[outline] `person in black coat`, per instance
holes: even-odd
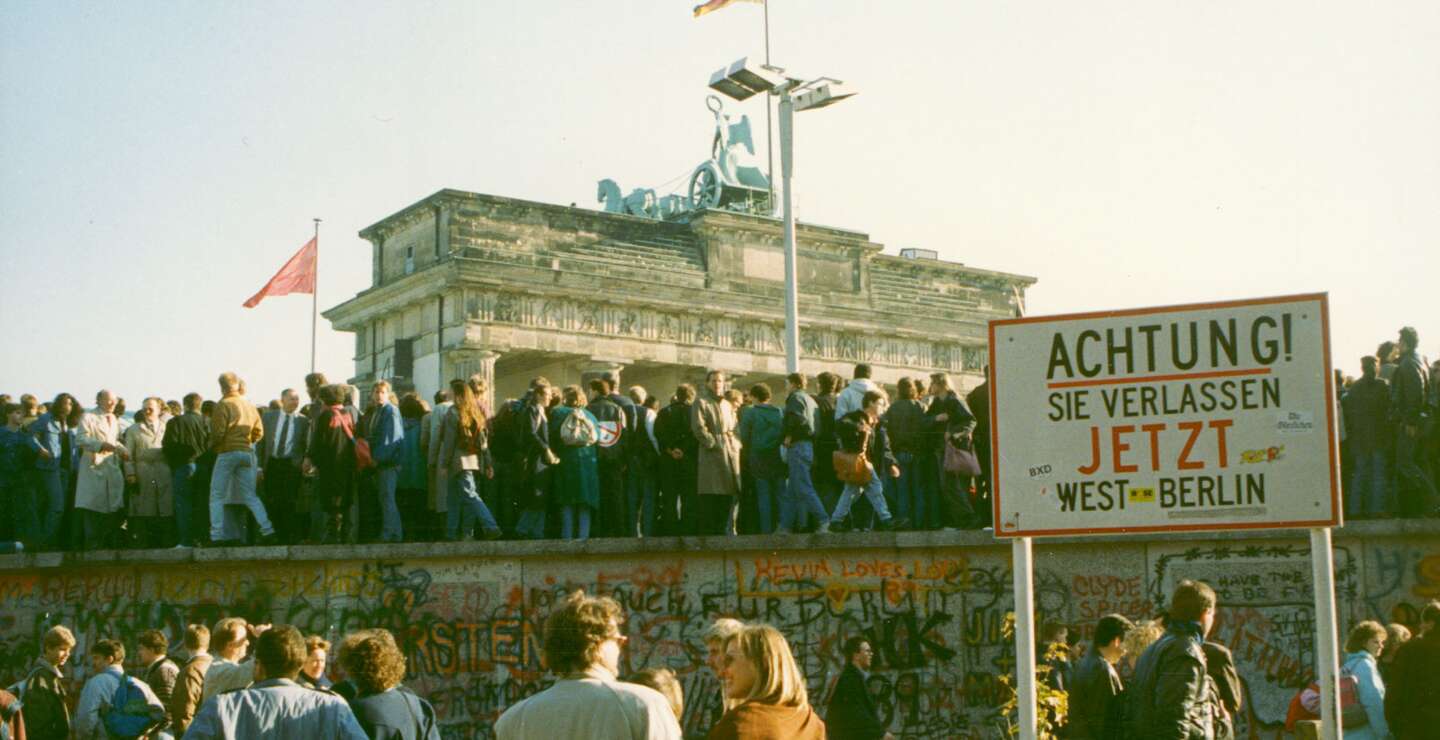
[[[340,543],[347,528],[346,518],[353,502],[357,475],[355,451],[355,419],[350,409],[343,405],[344,398],[342,386],[328,385],[320,388],[319,397],[324,407],[316,418],[307,449],[307,457],[302,468],[315,471],[316,477],[314,488],[317,500],[327,515],[324,541],[328,543]]]
[[[929,510],[942,512],[941,520],[947,527],[972,528],[982,526],[975,512],[968,493],[970,476],[948,472],[943,468],[946,442],[963,446],[970,444],[975,420],[966,403],[952,390],[948,376],[943,373],[933,373],[929,387],[930,403],[926,410],[926,453],[924,457],[926,482],[937,494],[935,502],[938,507]]]
[[[534,377],[524,401],[519,460],[523,469],[516,475],[518,495],[516,506],[520,511],[515,526],[516,537],[528,539],[542,539],[546,534],[546,518],[551,468],[560,461],[551,447],[547,410],[552,388],[546,377]]]
[[[1136,663],[1126,701],[1126,724],[1128,737],[1162,740],[1207,740],[1216,737],[1216,720],[1222,716],[1213,681],[1208,674],[1207,662],[1202,645],[1214,622],[1217,599],[1212,588],[1203,582],[1185,580],[1178,584],[1170,602],[1166,622],[1167,632],[1147,649]]]
[[[847,640],[843,648],[846,664],[839,677],[831,694],[825,719],[827,733],[830,740],[890,740],[893,736],[886,730],[876,706],[866,687],[866,681],[873,658],[873,650],[866,639],[856,636]]]
[[[695,388],[687,383],[678,386],[670,404],[658,412],[654,428],[655,436],[661,451],[660,486],[657,521],[658,534],[671,536],[692,535],[698,533],[699,513],[696,490],[697,478],[698,442],[694,436],[690,421],[690,408],[696,396]]]
[[[1124,685],[1116,667],[1125,652],[1124,637],[1134,625],[1119,613],[1102,617],[1096,624],[1091,648],[1075,666],[1070,676],[1069,689],[1069,713],[1065,736],[1070,740],[1116,740],[1123,737],[1123,697]]]

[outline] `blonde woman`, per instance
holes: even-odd
[[[1150,645],[1157,641],[1165,632],[1164,622],[1158,618],[1137,623],[1124,635],[1123,643],[1126,664],[1128,669],[1127,673],[1132,672],[1138,659]]]
[[[745,628],[727,644],[722,676],[729,698],[740,702],[727,712],[708,735],[709,740],[824,740],[827,732],[824,723],[810,706],[804,680],[794,660],[788,644],[779,631],[768,625],[753,625]]]

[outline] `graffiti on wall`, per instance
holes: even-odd
[[[864,637],[876,651],[869,686],[891,732],[901,738],[997,737],[996,710],[1006,696],[999,678],[1014,674],[1015,652],[1002,627],[1013,603],[1008,548],[989,547],[611,555],[580,560],[537,557],[502,561],[471,559],[284,561],[258,567],[222,568],[212,564],[49,569],[0,575],[0,681],[14,680],[33,661],[45,628],[67,624],[81,640],[68,674],[77,685],[86,678],[85,648],[96,639],[114,636],[132,645],[141,631],[157,627],[170,636],[177,650],[184,625],[234,615],[256,622],[287,623],[333,640],[361,627],[386,627],[395,633],[410,661],[406,684],[436,705],[446,738],[489,738],[502,710],[554,682],[543,661],[544,618],[574,588],[613,597],[626,608],[628,641],[621,672],[660,665],[675,670],[686,693],[685,728],[702,736],[719,716],[719,682],[707,665],[703,632],[719,615],[772,623],[788,635],[815,704],[822,705],[844,662],[841,648],[850,637]],[[1215,586],[1222,606],[1212,638],[1232,648],[1247,691],[1243,735],[1271,734],[1296,688],[1312,677],[1314,624],[1307,547],[1292,542],[1235,540],[1227,542],[1038,547],[1034,589],[1040,620],[1068,625],[1072,641],[1087,641],[1096,618],[1115,611],[1138,620],[1156,614],[1179,579],[1200,578]],[[1440,593],[1440,546],[1422,539],[1336,543],[1335,561],[1342,630],[1362,618],[1412,622],[1420,605]]]

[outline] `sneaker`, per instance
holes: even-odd
[[[793,533],[789,528],[782,527],[778,527],[772,534],[779,535],[788,535]]]
[[[498,540],[502,535],[502,530],[499,528],[488,528],[483,530],[482,539],[487,540]]]
[[[851,527],[843,520],[839,521],[832,521],[828,523],[827,532],[834,533],[844,533],[850,531]]]
[[[280,544],[278,537],[274,532],[261,536],[257,544],[259,546],[276,546]]]
[[[191,545],[182,544],[178,544],[170,549],[181,550],[185,550],[192,549]]]
[[[895,531],[904,529],[909,527],[910,522],[908,517],[894,517],[879,522],[876,527],[876,531]]]
[[[829,520],[822,522],[813,530],[813,534],[828,534],[831,532],[830,525]]]

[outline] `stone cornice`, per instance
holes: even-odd
[[[771,551],[799,553],[820,550],[869,551],[891,552],[953,547],[966,548],[1009,547],[989,531],[875,532],[818,535],[760,535],[697,537],[598,538],[587,540],[562,540],[293,546],[29,553],[0,555],[0,572],[79,571],[100,566],[151,564],[230,566],[240,563],[322,562],[355,559],[409,560],[429,558],[471,558],[478,560],[664,554]],[[1038,538],[1034,545],[1038,553],[1050,547],[1092,544],[1142,545],[1214,542],[1256,542],[1289,540],[1309,542],[1306,530],[1287,529],[1084,537]],[[1440,539],[1440,520],[1376,520],[1350,523],[1333,531],[1336,543],[1372,542],[1398,538]]]

